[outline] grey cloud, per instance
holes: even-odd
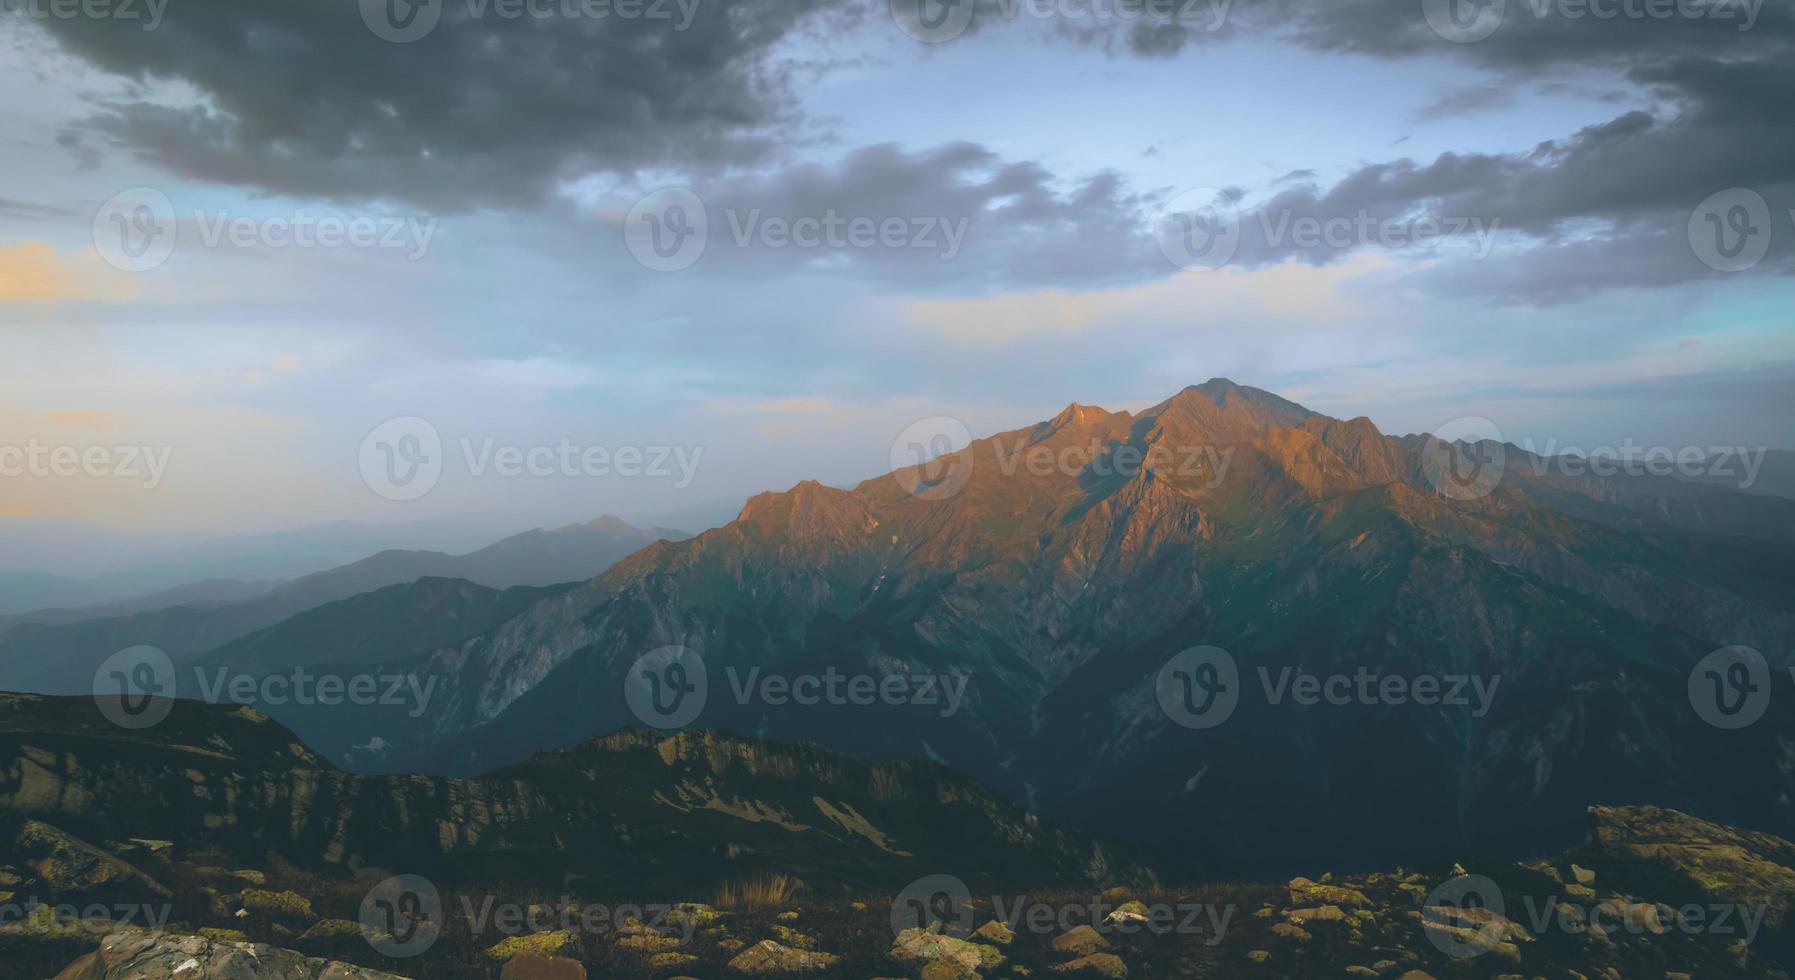
[[[0,215],[9,215],[24,218],[53,218],[74,216],[79,213],[74,209],[53,205],[0,197]]]
[[[1795,120],[1783,107],[1795,103],[1795,63],[1764,60],[1718,60],[1690,57],[1633,69],[1628,79],[1657,93],[1667,104],[1653,112],[1634,110],[1519,154],[1446,153],[1427,165],[1407,159],[1366,165],[1327,190],[1292,186],[1247,215],[1239,262],[1250,264],[1294,258],[1324,264],[1359,246],[1303,248],[1253,234],[1267,216],[1324,220],[1367,212],[1376,219],[1449,218],[1496,225],[1519,241],[1485,262],[1440,273],[1443,289],[1482,292],[1515,301],[1554,302],[1615,285],[1668,284],[1715,275],[1689,246],[1689,216],[1710,194],[1732,188],[1753,189],[1770,203],[1773,238],[1759,273],[1788,273],[1795,250],[1795,223],[1789,218],[1790,198],[1795,196]]]
[[[980,144],[959,142],[911,153],[891,143],[860,148],[833,164],[804,163],[766,172],[693,182],[708,219],[708,245],[699,261],[700,271],[744,273],[813,269],[850,270],[876,280],[898,281],[923,290],[977,291],[981,289],[1053,284],[1075,286],[1140,279],[1162,273],[1145,228],[1157,196],[1136,191],[1112,171],[1067,181],[1034,162],[1004,160]],[[800,247],[764,234],[772,222],[819,221],[831,217],[882,224],[893,219],[930,237],[916,244]],[[958,246],[950,239],[956,228],[964,234]]]
[[[1508,89],[1488,86],[1460,88],[1444,93],[1433,102],[1416,112],[1413,117],[1420,123],[1508,107],[1514,103],[1514,96]]]

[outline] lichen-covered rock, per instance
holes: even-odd
[[[1612,879],[1617,870],[1608,864],[1645,861],[1667,863],[1683,874],[1713,902],[1766,908],[1764,927],[1774,935],[1795,929],[1795,843],[1769,834],[1719,826],[1670,809],[1644,806],[1640,807],[1591,807],[1595,826],[1591,846],[1603,859],[1604,874]]]
[[[782,944],[793,948],[803,950],[814,950],[818,948],[817,940],[810,936],[798,930],[785,925],[774,924],[771,928]]]
[[[892,959],[917,969],[942,958],[951,959],[973,970],[988,971],[998,969],[1005,961],[1003,954],[993,947],[912,927],[900,933],[888,953]]]
[[[1325,904],[1353,908],[1371,908],[1372,902],[1362,891],[1330,883],[1319,883],[1304,877],[1296,877],[1286,885],[1292,904],[1305,905]]]
[[[305,957],[292,951],[260,944],[217,940],[197,935],[180,935],[131,929],[114,933],[102,940],[99,949],[64,968],[55,980],[404,980],[395,975],[346,964]]]
[[[505,961],[524,952],[547,957],[578,957],[581,952],[581,940],[576,933],[564,931],[553,931],[509,937],[485,950],[484,955],[491,959]]]
[[[242,909],[248,912],[251,919],[264,918],[287,925],[305,927],[317,920],[309,899],[291,891],[273,891],[258,889],[249,889],[243,892],[241,900]]]
[[[731,973],[742,976],[763,977],[801,976],[831,970],[839,961],[839,957],[828,953],[793,949],[769,940],[764,940],[746,949],[729,962],[728,967]]]

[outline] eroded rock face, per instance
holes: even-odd
[[[179,935],[127,929],[104,938],[98,950],[70,964],[54,980],[276,980],[405,980],[395,975],[336,962],[304,957],[297,953],[260,944],[219,941],[195,935]]]

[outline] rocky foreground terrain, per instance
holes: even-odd
[[[368,980],[387,978],[778,977],[863,978],[1190,977],[1529,977],[1573,978],[1787,977],[1795,849],[1788,841],[1718,827],[1672,811],[1644,808],[1592,809],[1593,834],[1586,846],[1548,860],[1473,866],[1498,888],[1502,909],[1454,900],[1454,883],[1480,880],[1451,868],[1190,888],[973,895],[934,905],[943,915],[903,929],[908,896],[829,894],[789,878],[724,884],[698,902],[619,904],[589,893],[556,897],[525,889],[444,891],[433,939],[414,952],[362,914],[368,893],[378,894],[389,869],[318,874],[272,858],[258,868],[234,867],[228,855],[200,846],[150,840],[86,842],[42,821],[9,821],[0,855],[7,908],[28,910],[0,927],[0,972],[9,977],[108,980],[179,977]]]
[[[828,753],[718,735],[629,733],[474,780],[350,776],[333,770],[278,725],[249,711],[184,704],[152,732],[129,733],[97,723],[94,702],[6,696],[0,710],[0,976],[71,980],[254,978],[322,980],[820,977],[961,980],[1041,977],[1456,977],[1643,978],[1786,977],[1795,960],[1795,843],[1653,807],[1591,807],[1586,841],[1551,857],[1331,876],[1324,869],[1280,883],[1206,882],[1195,869],[1150,870],[1113,844],[1040,825],[951,773],[858,763]]]

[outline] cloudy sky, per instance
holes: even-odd
[[[883,471],[920,420],[947,416],[980,435],[1046,418],[1070,402],[1137,409],[1215,375],[1265,387],[1335,416],[1368,415],[1388,432],[1430,431],[1464,415],[1489,419],[1517,443],[1795,446],[1795,14],[1785,0],[1311,0],[599,0],[0,0],[0,469],[0,521],[83,520],[125,529],[236,532],[335,520],[402,521],[481,511],[535,523],[616,513],[641,521],[731,512],[747,494],[811,478],[846,484]],[[81,450],[80,473],[52,466],[57,446]],[[115,450],[131,446],[157,465],[124,466]]]

